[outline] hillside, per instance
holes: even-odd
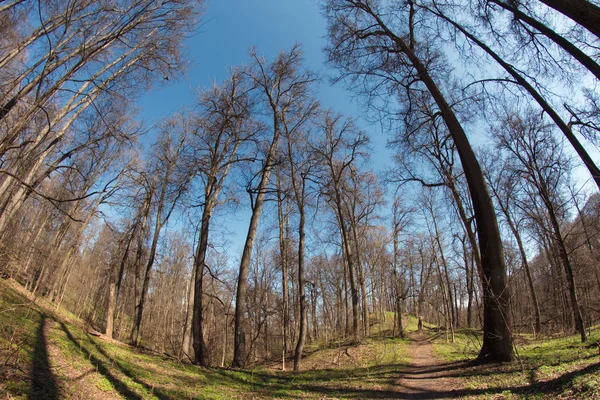
[[[518,349],[520,361],[509,364],[477,366],[469,363],[478,349],[478,333],[465,331],[457,334],[455,344],[446,342],[446,335],[429,326],[422,332],[417,332],[414,317],[407,317],[408,339],[397,339],[386,337],[385,327],[374,326],[375,334],[357,347],[340,342],[329,348],[308,348],[302,372],[279,371],[277,366],[265,366],[251,370],[207,369],[176,361],[164,355],[142,352],[129,346],[89,333],[81,321],[74,316],[50,307],[42,300],[32,301],[14,281],[0,280],[0,398],[15,399],[191,399],[260,399],[264,398],[353,399],[382,398],[398,399],[443,398],[600,398],[600,360],[597,347],[578,343],[577,336],[537,341],[520,338]],[[593,340],[599,340],[599,334],[593,332]]]

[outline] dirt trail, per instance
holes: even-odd
[[[113,400],[122,399],[122,397],[115,393],[110,384],[106,384],[103,391],[97,385],[103,379],[95,367],[88,363],[83,359],[70,359],[63,354],[58,343],[58,337],[65,335],[56,321],[50,320],[44,327],[45,336],[49,339],[47,345],[48,356],[52,372],[60,388],[60,393],[57,398],[63,398],[87,400]],[[36,398],[43,399],[50,398],[46,396]],[[75,360],[78,365],[72,365]]]
[[[413,399],[427,399],[450,398],[457,397],[452,393],[457,386],[456,378],[449,377],[454,369],[452,364],[444,363],[437,360],[433,355],[430,335],[423,331],[410,332],[408,337],[412,340],[409,350],[410,363],[401,372],[401,377],[395,383],[394,389],[400,394],[399,398]]]

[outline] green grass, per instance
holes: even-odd
[[[36,335],[36,330],[42,320],[42,313],[31,305],[31,301],[24,296],[7,287],[5,282],[0,279],[0,398],[24,398],[28,393],[30,386],[29,382],[30,366],[35,357]]]
[[[466,387],[474,391],[488,390],[492,393],[498,393],[498,389],[505,388],[505,397],[509,398],[516,392],[515,398],[553,398],[561,396],[565,398],[600,398],[600,379],[598,375],[600,368],[598,349],[594,344],[600,339],[600,333],[597,331],[592,334],[588,343],[581,343],[578,335],[561,338],[540,338],[532,340],[526,336],[515,338],[518,344],[515,348],[516,360],[511,363],[465,367],[463,382]],[[455,334],[455,343],[446,342],[445,335],[438,334],[433,342],[433,350],[437,357],[448,362],[466,362],[477,358],[482,339],[480,331],[462,330]]]
[[[2,347],[0,355],[4,360],[13,348],[20,354],[20,371],[18,375],[5,373],[9,368],[3,368],[3,379],[0,383],[0,398],[26,398],[31,390],[29,378],[36,348],[36,338],[44,315],[48,325],[46,342],[61,356],[61,363],[76,371],[75,375],[84,377],[86,385],[92,385],[98,392],[118,394],[125,398],[144,399],[186,399],[279,398],[284,399],[333,397],[340,398],[359,398],[370,397],[392,384],[397,377],[398,368],[406,361],[405,355],[408,344],[406,340],[381,337],[366,339],[362,345],[350,346],[341,342],[328,349],[313,349],[316,354],[306,357],[305,364],[309,364],[312,356],[317,356],[316,365],[336,353],[344,360],[338,368],[323,368],[298,372],[271,371],[266,369],[244,370],[208,369],[181,363],[171,359],[143,353],[126,345],[113,341],[106,341],[88,334],[85,328],[70,315],[66,318],[50,309],[38,307],[3,281],[0,285],[0,327],[4,330],[0,340]],[[56,390],[60,398],[75,397],[76,389],[62,376],[55,376],[57,383]],[[18,333],[16,340],[8,341],[13,331]],[[48,371],[55,373],[58,369],[53,365]]]
[[[303,362],[304,370],[300,372],[271,370],[263,367],[252,370],[231,370],[215,368],[202,368],[167,358],[141,352],[126,345],[89,335],[83,325],[70,315],[68,319],[46,307],[35,305],[6,282],[0,281],[0,398],[29,398],[34,389],[30,377],[34,369],[44,365],[41,386],[56,398],[76,397],[84,389],[92,391],[99,397],[110,394],[133,399],[231,399],[274,398],[282,399],[315,398],[359,399],[366,398],[395,398],[400,373],[410,360],[406,357],[410,340],[389,337],[393,321],[391,313],[371,327],[373,336],[354,346],[341,340],[307,347],[308,355]],[[529,340],[517,348],[521,361],[508,364],[477,366],[461,363],[477,356],[481,340],[478,331],[459,331],[455,343],[447,343],[444,332],[431,330],[435,355],[448,364],[447,373],[460,381],[466,397],[473,398],[546,398],[598,398],[600,389],[600,372],[597,349],[580,344],[576,337],[535,341]],[[413,316],[404,316],[404,328],[410,332],[417,328],[417,319]],[[590,340],[600,339],[597,331]],[[44,331],[44,340],[39,339]]]

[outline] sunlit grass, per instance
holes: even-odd
[[[387,313],[385,320],[377,321],[371,326],[372,336],[355,346],[347,339],[317,343],[307,346],[308,355],[303,362],[304,370],[298,372],[273,370],[261,367],[251,370],[231,370],[216,368],[202,368],[169,358],[141,352],[127,345],[88,334],[84,326],[69,314],[68,321],[44,308],[40,308],[2,282],[0,289],[0,355],[3,361],[14,351],[22,372],[7,374],[5,366],[0,384],[0,398],[26,398],[29,390],[28,369],[33,359],[36,332],[43,312],[50,323],[48,342],[60,353],[64,363],[85,376],[86,382],[99,392],[129,398],[152,399],[225,399],[266,398],[290,399],[303,398],[366,398],[391,396],[402,370],[410,360],[407,356],[411,340],[391,337],[394,313]],[[592,398],[599,396],[598,351],[596,347],[580,343],[576,335],[564,338],[546,339],[519,338],[516,350],[519,359],[513,363],[479,366],[467,364],[451,367],[450,371],[472,398],[493,398],[501,394],[505,398],[536,398],[543,386],[546,399],[560,395],[566,398]],[[481,332],[474,330],[458,330],[454,343],[447,342],[445,333],[425,323],[425,331],[432,336],[434,354],[442,362],[456,362],[475,359],[481,345]],[[404,315],[403,320],[406,333],[416,331],[418,321],[414,316]],[[598,330],[591,334],[590,343],[600,339]]]
[[[599,365],[598,347],[594,344],[600,339],[600,333],[597,331],[592,333],[588,343],[581,343],[579,335],[574,335],[562,338],[538,338],[534,340],[531,336],[517,337],[515,342],[521,343],[515,346],[515,361],[511,363],[467,367],[463,382],[468,389],[489,389],[496,393],[495,388],[509,388],[520,393],[519,398],[537,398],[536,392],[543,386],[545,391],[553,391],[557,393],[565,393],[565,398],[596,398],[600,391],[600,380],[597,374],[584,373],[578,376],[578,371],[588,369],[597,370]],[[441,335],[433,341],[433,353],[439,358],[447,362],[472,361],[477,357],[482,341],[481,331],[461,330],[455,334],[455,343],[449,343]],[[506,389],[505,397],[510,399],[511,389]],[[531,393],[523,389],[530,387]]]

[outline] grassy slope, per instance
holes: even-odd
[[[456,334],[455,343],[448,343],[443,336],[438,334],[433,341],[433,351],[439,359],[456,363],[464,362],[463,372],[463,382],[465,387],[483,395],[501,392],[507,398],[579,398],[583,399],[600,398],[600,358],[597,343],[600,338],[600,332],[597,328],[592,333],[588,344],[582,344],[578,335],[555,339],[543,338],[534,340],[524,335],[518,337],[516,351],[517,361],[510,364],[496,364],[475,366],[465,363],[477,356],[481,343],[481,336],[479,332],[462,330]]]
[[[370,340],[358,347],[338,343],[332,348],[316,351],[305,358],[305,368],[320,367],[334,356],[338,359],[335,369],[306,370],[298,373],[264,369],[247,370],[205,369],[158,356],[142,353],[126,345],[113,341],[108,341],[88,334],[83,326],[72,316],[58,315],[40,300],[35,305],[27,297],[15,291],[16,285],[0,280],[0,363],[0,398],[68,398],[80,396],[85,389],[84,398],[176,399],[289,398],[321,398],[325,396],[362,398],[371,397],[378,391],[387,388],[388,383],[394,380],[407,344],[405,340],[385,338]],[[69,373],[68,368],[80,373]]]
[[[384,337],[391,326],[391,314],[386,324],[373,326],[374,335],[359,346],[351,346],[342,342],[328,344],[319,348],[309,348],[303,364],[308,370],[296,373],[267,368],[251,370],[204,369],[158,356],[139,352],[126,345],[89,335],[81,324],[72,316],[57,314],[38,299],[38,306],[18,292],[15,284],[0,280],[0,398],[36,398],[157,399],[177,398],[226,399],[277,398],[284,399],[307,398],[395,398],[394,386],[400,371],[406,363],[407,340]],[[465,378],[461,378],[468,387],[477,388],[496,382],[503,387],[516,387],[531,382],[531,375],[538,381],[581,368],[591,368],[590,373],[571,380],[560,392],[592,395],[598,391],[598,359],[591,354],[596,349],[585,349],[573,339],[561,339],[538,344],[530,343],[519,351],[524,364],[536,366],[533,373],[522,373],[519,365],[500,366],[498,370],[464,369]],[[468,342],[477,343],[464,334],[458,334],[458,345],[445,344],[443,336],[436,340],[435,349],[444,358],[454,360],[472,356]],[[416,320],[411,317],[405,320],[405,326],[408,331],[416,330]],[[486,379],[489,373],[494,373],[494,380]]]

